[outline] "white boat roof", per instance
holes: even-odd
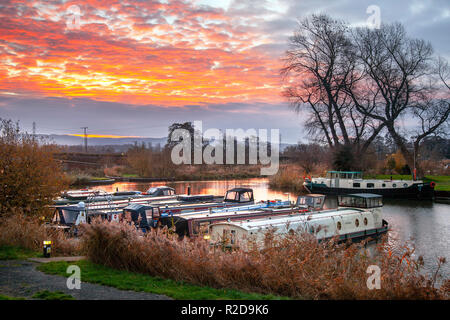
[[[268,226],[275,226],[284,225],[288,223],[299,222],[312,221],[316,221],[322,219],[339,216],[357,213],[368,212],[362,209],[354,208],[344,208],[340,209],[336,209],[328,210],[321,212],[315,212],[314,214],[306,215],[298,215],[298,214],[279,217],[269,219],[269,218],[256,219],[244,222],[218,223],[223,224],[234,225],[242,228],[246,230],[250,230],[262,228]]]

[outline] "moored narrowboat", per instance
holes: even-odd
[[[290,232],[304,232],[309,233],[316,237],[319,241],[322,241],[337,237],[338,241],[357,241],[367,238],[377,238],[388,231],[388,224],[382,217],[381,206],[382,208],[382,196],[370,194],[339,195],[339,206],[337,209],[325,210],[309,215],[288,215],[271,218],[255,219],[247,221],[218,223],[210,225],[209,236],[212,245],[224,245],[233,248],[239,247],[245,250],[250,245],[256,245],[261,248],[264,247],[264,242],[266,234],[269,230],[273,231],[275,235],[280,236],[284,235]]]
[[[358,193],[369,193],[382,195],[383,197],[390,198],[428,199],[434,198],[434,190],[435,182],[426,183],[421,180],[397,180],[363,179],[363,173],[358,171],[329,171],[326,176],[317,178],[305,177],[303,185],[308,192],[335,195]]]

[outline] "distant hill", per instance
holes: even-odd
[[[142,137],[144,138],[88,138],[88,145],[92,147],[95,146],[128,146],[136,144],[140,145],[144,142],[148,146],[150,142],[154,148],[158,143],[162,148],[166,143],[168,138],[164,137],[160,138]],[[84,137],[65,135],[58,135],[54,134],[50,135],[44,135],[40,134],[39,136],[48,139],[56,144],[60,145],[73,146],[82,146],[84,143]],[[281,152],[287,147],[292,144],[282,143],[280,145],[280,150]],[[122,148],[119,149],[122,151]]]
[[[156,138],[145,137],[141,138],[88,138],[88,145],[91,146],[116,145],[125,145],[134,144],[136,141],[139,146],[143,141],[147,144],[150,143],[155,146],[159,143],[163,147],[166,143],[167,139],[166,137],[160,138]],[[82,137],[66,135],[57,135],[54,134],[50,135],[38,135],[48,139],[56,144],[61,145],[82,145],[84,142],[84,138]]]

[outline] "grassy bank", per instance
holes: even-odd
[[[25,300],[25,298],[19,297],[13,297],[1,294],[0,295],[0,300]]]
[[[11,260],[24,259],[38,257],[43,257],[42,253],[28,249],[16,246],[1,245],[0,248],[0,260]]]
[[[165,295],[177,299],[192,299],[205,300],[228,299],[249,299],[253,300],[268,299],[281,299],[281,297],[241,292],[236,290],[218,289],[207,287],[197,286],[182,282],[125,271],[114,269],[100,265],[93,264],[92,262],[84,260],[75,262],[52,262],[39,265],[37,269],[45,273],[68,276],[66,272],[68,266],[74,264],[79,266],[81,270],[82,281],[114,287],[118,289],[125,290],[139,291]]]

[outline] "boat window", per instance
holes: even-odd
[[[231,244],[235,244],[236,240],[236,230],[231,230]]]
[[[163,195],[170,195],[170,190],[168,189],[164,190],[163,191]]]
[[[230,200],[234,201],[238,200],[238,196],[239,196],[238,192],[232,191],[228,192],[227,193],[225,198],[226,200]]]
[[[71,224],[75,223],[79,213],[79,211],[71,210],[67,210],[63,209],[62,212],[63,217],[66,224]]]
[[[405,183],[403,185],[405,188],[409,186],[407,185],[409,184]]]
[[[392,186],[395,188],[397,185],[394,183]]]
[[[386,184],[384,183],[383,182],[382,187],[386,187]]]
[[[340,230],[341,230],[342,226],[341,222],[339,220],[337,223],[337,229]]]
[[[353,183],[353,187],[360,187],[360,183]]]
[[[160,217],[160,213],[159,208],[153,208],[153,218],[158,218]]]
[[[198,229],[201,235],[206,234],[208,234],[209,230],[209,228],[210,222],[208,221],[204,222],[200,222],[199,225],[199,229]]]
[[[242,202],[246,202],[251,200],[251,196],[249,192],[245,192],[243,193],[242,194],[241,192],[240,197],[239,201]]]
[[[366,225],[367,227],[368,221],[367,217],[366,216],[364,219],[364,225]]]
[[[228,243],[230,238],[230,230],[226,229],[223,229],[223,235],[222,240],[224,243]]]
[[[374,188],[374,183],[367,183],[367,188]]]
[[[358,227],[359,227],[359,219],[356,219],[355,222],[355,226]]]

